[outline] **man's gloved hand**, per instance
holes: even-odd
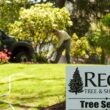
[[[51,58],[54,53],[55,51],[56,53],[56,49],[55,48],[50,52],[48,53],[46,57],[47,59],[51,59]]]

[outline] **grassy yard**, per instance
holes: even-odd
[[[14,110],[39,110],[39,107],[44,107],[55,104],[61,102],[65,100],[65,69],[66,65],[64,64],[41,64],[6,64],[4,65],[0,65],[0,105],[0,110],[12,110],[11,107]],[[5,96],[1,96],[1,95],[6,94],[8,94]],[[11,104],[9,105],[8,103],[10,102]],[[13,105],[12,106],[12,107],[9,106]]]

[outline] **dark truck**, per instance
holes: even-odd
[[[32,61],[34,54],[34,50],[31,44],[32,43],[30,43],[26,41],[16,41],[16,39],[8,36],[3,32],[5,31],[0,30],[0,51],[4,51],[2,50],[6,49],[10,52],[12,53],[10,59],[11,62],[23,62]]]

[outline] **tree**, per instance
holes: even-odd
[[[83,92],[83,83],[79,73],[78,67],[77,67],[73,75],[73,79],[71,79],[69,84],[70,88],[69,92],[75,93],[75,94]]]
[[[65,9],[67,8],[58,9],[60,8],[55,8],[54,9],[53,4],[49,3],[45,4],[36,4],[30,8],[28,9],[23,8],[21,9],[19,14],[20,14],[19,20],[15,21],[14,23],[10,24],[9,30],[11,35],[16,36],[16,39],[21,40],[27,40],[31,42],[34,42],[36,46],[40,46],[41,47],[48,43],[52,42],[53,38],[54,39],[52,31],[53,28],[63,29],[66,30],[66,28],[71,26],[72,24],[69,12]]]

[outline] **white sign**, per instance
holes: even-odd
[[[67,66],[66,71],[66,110],[110,110],[110,66]]]

